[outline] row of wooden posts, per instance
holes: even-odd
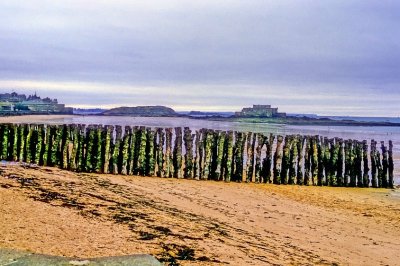
[[[193,131],[187,127],[165,128],[152,128],[140,126],[125,126],[124,132],[122,126],[80,125],[0,124],[0,159],[5,160],[25,162],[46,166],[55,166],[65,169],[82,172],[109,173],[127,175],[137,175],[247,182],[328,186],[371,187],[393,188],[393,146],[390,140],[388,149],[382,141],[379,148],[376,141],[371,139],[370,149],[366,141],[346,140],[338,138],[329,139],[318,136],[303,136],[299,135],[275,136],[271,134],[203,129]]]

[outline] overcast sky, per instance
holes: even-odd
[[[338,0],[305,1],[231,0],[172,1],[164,0],[71,1],[1,0],[0,5],[0,89],[4,92],[12,90],[24,93],[33,93],[54,98],[71,106],[84,107],[102,106],[168,105],[178,110],[215,110],[234,111],[253,104],[271,104],[289,113],[312,113],[338,115],[400,116],[400,1]]]

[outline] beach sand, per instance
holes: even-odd
[[[20,166],[16,164],[3,164],[0,169],[0,248],[9,248],[53,255],[80,257],[93,257],[145,253],[153,255],[167,264],[177,262],[183,265],[319,265],[399,265],[398,254],[400,247],[400,192],[396,190],[291,186],[285,186],[188,180],[130,176],[121,176],[74,173],[53,168]]]

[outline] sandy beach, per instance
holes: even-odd
[[[400,194],[399,190],[314,187],[284,186],[157,178],[147,177],[103,175],[74,173],[53,168],[42,168],[3,164],[1,168],[0,185],[0,247],[54,255],[84,257],[95,257],[142,253],[151,254],[166,264],[177,263],[183,265],[398,265],[398,251],[400,247]]]

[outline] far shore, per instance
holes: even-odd
[[[400,123],[384,122],[376,122],[345,120],[335,120],[324,118],[317,119],[313,118],[298,118],[294,117],[280,118],[246,118],[224,117],[193,117],[185,115],[175,116],[141,116],[119,115],[114,115],[108,117],[157,117],[161,118],[165,117],[172,118],[185,118],[197,120],[216,121],[233,122],[252,123],[256,124],[260,123],[271,124],[276,124],[302,126],[313,126],[311,125],[320,126],[358,126],[381,127],[400,127]],[[57,115],[53,114],[49,115],[37,114],[38,115],[33,114],[29,115],[0,116],[0,123],[29,123],[31,119],[37,123],[47,123],[53,120],[57,120],[74,117],[86,117],[90,116],[97,117],[95,116],[104,117],[109,115],[93,114],[85,114],[63,115],[64,114]]]

